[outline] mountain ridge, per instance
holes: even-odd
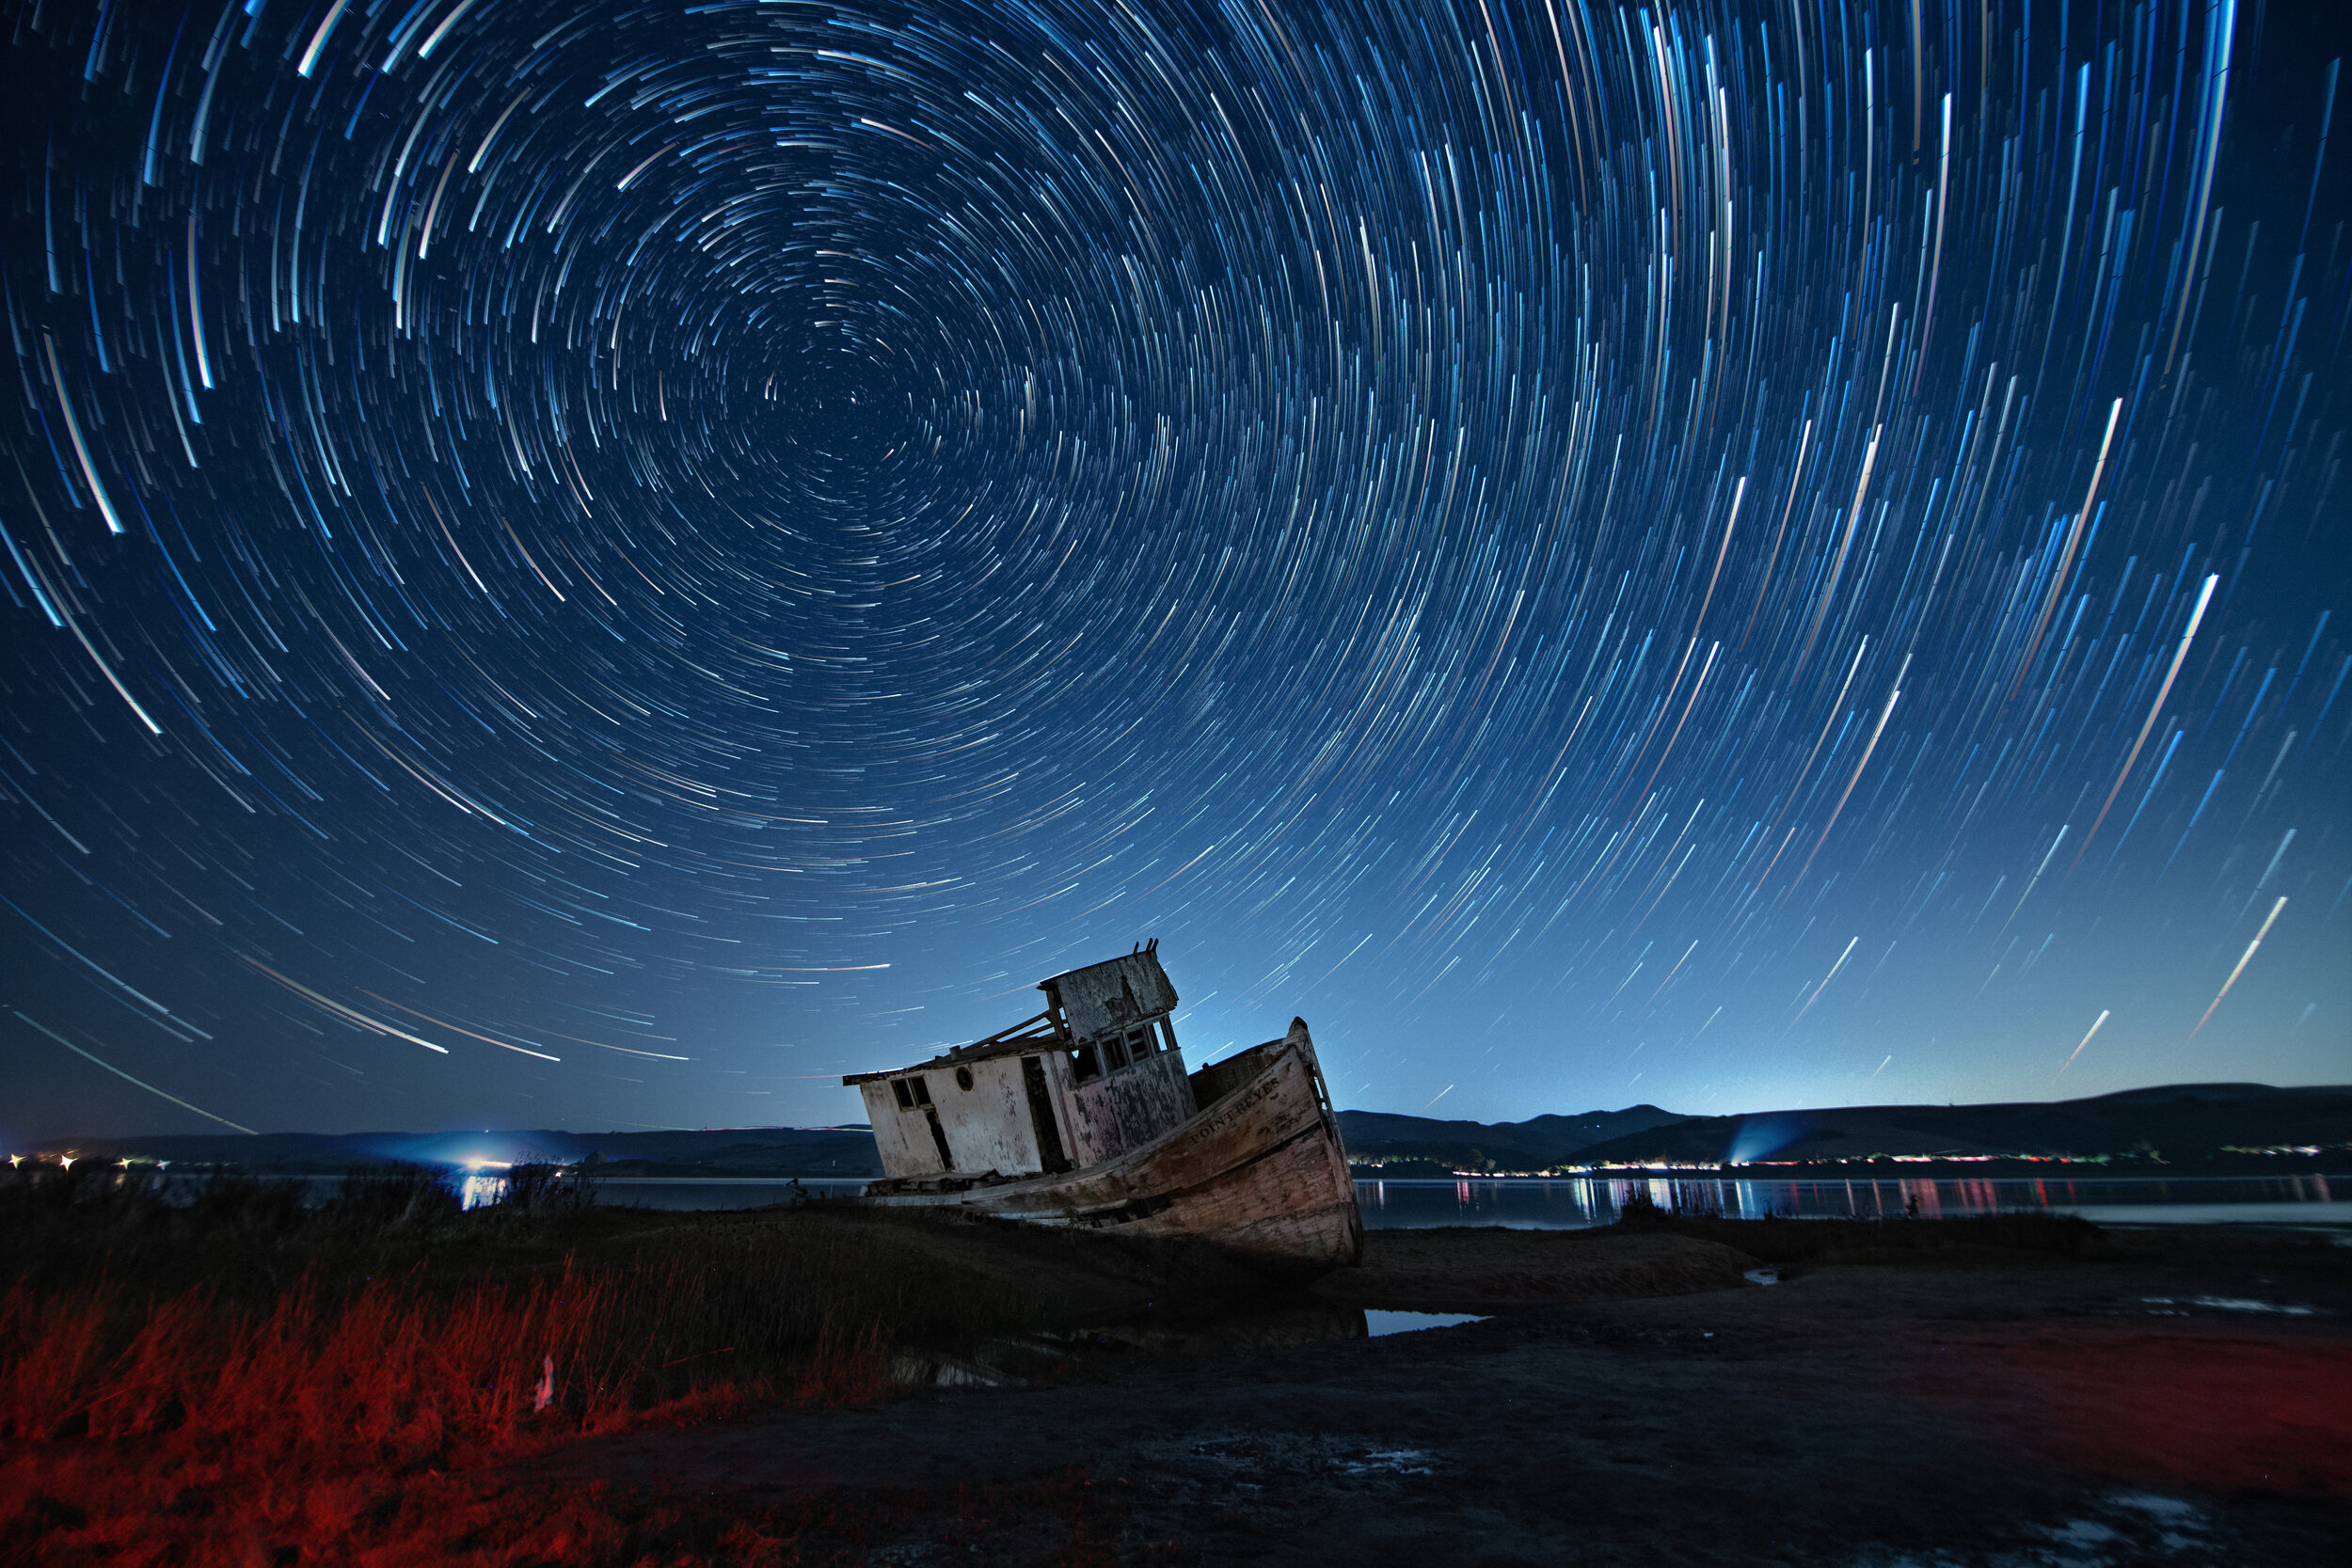
[[[1678,1116],[1645,1106],[1619,1113],[1488,1125],[1353,1112],[1339,1113],[1351,1158],[1360,1164],[1425,1160],[1459,1170],[1543,1170],[1567,1165],[1681,1165],[1896,1158],[2097,1158],[2103,1155],[2201,1158],[2247,1149],[2352,1146],[2352,1085],[2276,1086],[2244,1082],[2153,1085],[2064,1101],[1803,1107],[1717,1117]],[[1656,1118],[1598,1138],[1575,1138],[1572,1124],[1656,1111]]]
[[[103,1159],[149,1159],[293,1173],[326,1174],[388,1164],[460,1165],[477,1162],[570,1162],[596,1153],[612,1175],[879,1177],[882,1170],[869,1128],[661,1129],[634,1132],[577,1132],[561,1129],[512,1129],[428,1132],[378,1131],[349,1133],[174,1134],[42,1140],[40,1149]]]
[[[2352,1086],[2217,1083],[2153,1085],[2066,1101],[1804,1107],[1718,1117],[1687,1116],[1649,1104],[1490,1123],[1358,1110],[1336,1113],[1352,1162],[1426,1174],[1455,1171],[1534,1172],[1574,1166],[1763,1164],[1883,1158],[2210,1158],[2242,1149],[2352,1148]],[[867,1177],[882,1174],[870,1129],[835,1126],[579,1132],[559,1129],[356,1133],[175,1134],[43,1140],[42,1152],[322,1174],[398,1162],[456,1165],[479,1162],[576,1161],[596,1153],[612,1175]]]

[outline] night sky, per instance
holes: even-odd
[[[2346,636],[2352,115],[2324,4],[1530,0],[1003,4],[48,0],[7,6],[0,262],[8,375],[0,488],[0,1133],[812,1124],[860,1117],[838,1075],[911,1061],[1030,1014],[1038,978],[1158,937],[1194,1064],[1309,1019],[1341,1105],[1496,1119],[1647,1101],[1690,1113],[1857,1101],[2045,1099],[2173,1081],[2352,1078],[2352,639]]]

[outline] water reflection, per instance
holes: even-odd
[[[1370,1308],[1363,1311],[1367,1337],[1383,1337],[1464,1323],[1486,1321],[1485,1315],[1454,1312]]]
[[[2328,1176],[2272,1177],[1910,1178],[1890,1176],[1828,1180],[1755,1180],[1708,1177],[1467,1178],[1358,1180],[1356,1188],[1363,1223],[1374,1229],[1469,1226],[1570,1229],[1610,1225],[1638,1197],[1666,1209],[1717,1212],[1728,1217],[1935,1218],[2028,1210],[2073,1212],[2101,1224],[2264,1224],[2342,1228],[2352,1242],[2352,1202],[2334,1193]],[[859,1195],[868,1183],[864,1178],[607,1178],[592,1181],[573,1200],[668,1211],[739,1210]],[[186,1203],[222,1180],[297,1186],[309,1205],[327,1201],[342,1193],[346,1177],[267,1172],[222,1177],[144,1164],[92,1172],[99,1184],[151,1191],[168,1203]],[[507,1201],[512,1179],[507,1166],[485,1164],[445,1171],[441,1177],[467,1211]]]
[[[2028,1210],[2075,1212],[2122,1223],[2255,1221],[2309,1225],[2352,1225],[2352,1203],[2338,1199],[2326,1176],[2205,1178],[1863,1178],[1814,1180],[1668,1178],[1493,1179],[1359,1180],[1356,1191],[1366,1226],[1381,1229],[1468,1225],[1573,1229],[1613,1224],[1626,1205],[1640,1197],[1665,1209],[1718,1212],[1728,1218],[1798,1217],[1932,1218]]]
[[[505,1198],[509,1180],[502,1170],[475,1169],[467,1171],[455,1186],[461,1209],[469,1211],[500,1203]]]

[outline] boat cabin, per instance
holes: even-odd
[[[1156,958],[1156,942],[1130,954],[1043,979],[1044,1011],[990,1037],[904,1069],[848,1075],[843,1081],[861,1089],[887,1179],[1007,1178],[1086,1169],[1150,1141],[1193,1117],[1200,1103],[1174,1037],[1171,1015],[1179,998]]]

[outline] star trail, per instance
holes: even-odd
[[[1001,3],[45,2],[8,6],[0,302],[8,325],[0,745],[0,1132],[778,1124],[855,1117],[838,1074],[893,1065],[1023,1017],[1035,978],[1158,937],[1195,1063],[1310,1019],[1341,1104],[1498,1118],[1649,1100],[1690,1113],[1856,1101],[2041,1098],[2179,1080],[2340,1081],[2352,1041],[2344,353],[2352,282],[2340,36],[2260,0],[1820,0]]]

